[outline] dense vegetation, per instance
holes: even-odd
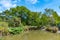
[[[57,14],[57,12],[52,9],[45,9],[45,11],[42,13],[42,12],[33,12],[29,10],[30,10],[23,6],[18,6],[14,8],[10,8],[10,10],[6,10],[1,13],[0,13],[0,22],[4,25],[4,29],[6,26],[5,26],[8,23],[8,26],[7,28],[9,33],[16,34],[16,33],[19,33],[22,32],[24,30],[24,26],[28,26],[29,27],[29,26],[37,26],[38,27],[48,26],[49,25],[49,26],[56,26],[57,27],[60,28],[60,16]],[[3,22],[6,22],[3,24]],[[5,24],[5,25],[4,25]],[[1,27],[2,27],[2,26]]]

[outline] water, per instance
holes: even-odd
[[[41,32],[37,31],[29,31],[28,33],[24,34],[22,38],[24,39],[22,40],[39,40],[40,39],[39,36],[40,36],[39,33]]]
[[[32,31],[28,31],[24,33],[16,35],[3,37],[4,39],[5,40],[60,40],[60,34],[56,33],[47,32],[43,30],[42,31],[40,30],[36,30]]]
[[[60,37],[58,34],[56,34],[52,33],[43,31],[35,30],[37,31],[30,31],[22,36],[22,40],[60,40],[59,36]]]

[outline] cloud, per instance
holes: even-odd
[[[0,7],[0,12],[2,12],[2,7]]]
[[[21,0],[12,0],[12,4],[13,3],[21,2]]]
[[[35,4],[39,1],[37,0],[26,0],[26,2],[28,2],[32,4]]]
[[[8,9],[12,7],[16,7],[17,5],[15,2],[13,5],[12,0],[0,0],[0,12],[6,9]],[[16,1],[17,0],[15,0],[15,1]]]
[[[43,10],[47,8],[53,9],[55,11],[60,15],[60,11],[59,7],[60,3],[60,0],[53,0],[52,2],[44,5],[41,10]]]

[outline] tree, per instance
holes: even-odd
[[[56,27],[59,22],[59,17],[57,13],[55,11],[53,14],[53,17],[55,21]]]
[[[57,27],[58,21],[58,16],[57,12],[52,9],[45,9],[45,14],[49,17],[50,21],[49,19],[50,23],[49,21],[50,25],[52,25],[56,24]]]

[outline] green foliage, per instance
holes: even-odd
[[[9,33],[12,34],[18,34],[24,31],[24,28],[22,24],[21,23],[19,27],[9,27]]]
[[[53,26],[58,26],[59,23],[60,25],[60,16],[58,16],[57,12],[52,9],[45,9],[45,12],[41,13],[43,12],[33,12],[26,8],[27,7],[22,6],[18,6],[14,8],[10,8],[10,10],[6,10],[1,13],[0,14],[0,22],[2,21],[4,22],[2,23],[0,23],[0,24],[3,24],[2,28],[3,26],[5,30],[6,29],[9,27],[12,27],[10,28],[9,28],[9,32],[11,32],[14,34],[20,33],[21,31],[22,30],[25,28],[22,26],[27,26],[25,25],[30,26],[35,26],[40,27],[50,25],[50,26],[55,25]],[[6,23],[4,23],[5,22],[8,22]],[[7,24],[8,23],[8,27]],[[21,29],[22,27],[23,29]],[[10,31],[10,30],[11,30],[12,31]]]
[[[18,6],[14,8],[10,8],[10,10],[6,10],[2,12],[1,15],[2,15],[3,12],[3,15],[7,15],[5,16],[1,16],[1,19],[1,20],[9,22],[8,23],[10,28],[11,27],[16,27],[20,25],[22,23],[25,27],[25,25],[34,26],[38,26],[42,25],[43,26],[56,24],[56,27],[59,22],[60,24],[60,19],[58,18],[60,18],[57,14],[57,12],[52,9],[47,9],[46,7],[45,12],[41,13],[42,12],[31,12],[30,10],[23,6]]]
[[[8,23],[6,22],[0,22],[0,31],[1,31],[3,35],[7,35],[8,33]]]
[[[14,34],[18,34],[22,32],[23,30],[23,28],[21,27],[13,27],[15,28],[11,27],[9,29],[9,33]]]

